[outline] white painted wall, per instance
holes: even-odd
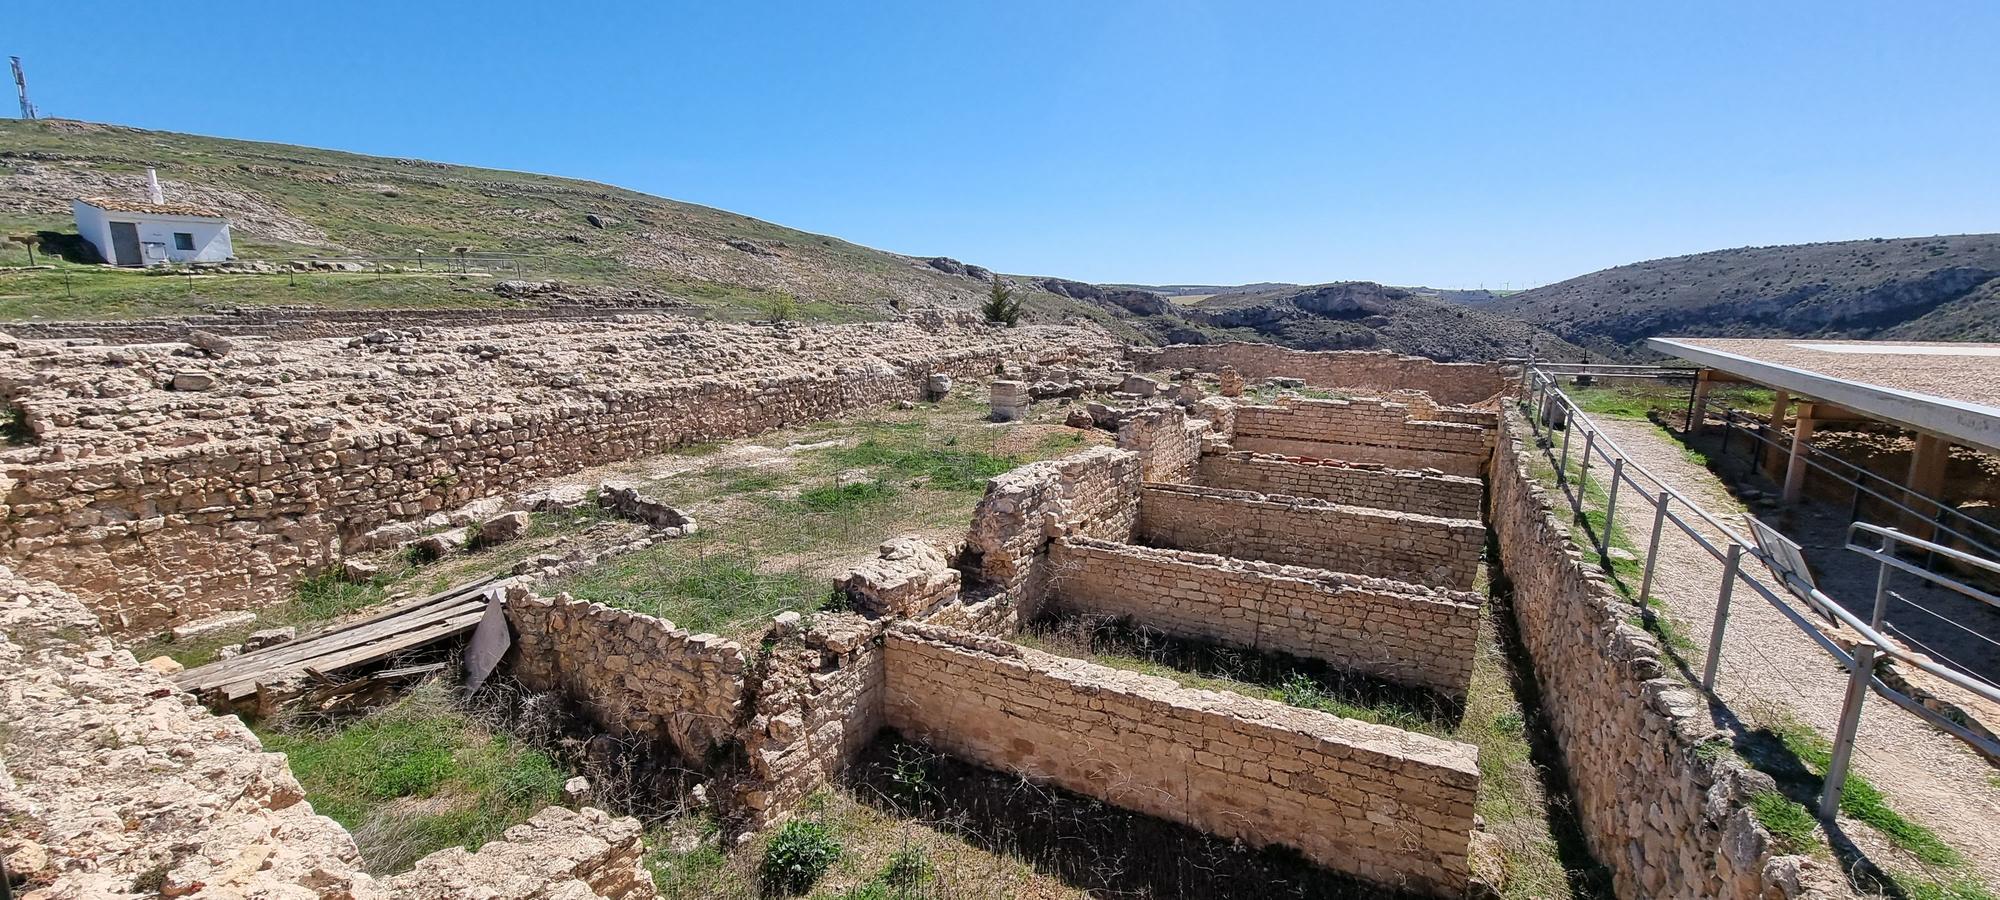
[[[145,266],[170,262],[221,261],[234,257],[229,224],[224,220],[204,217],[178,216],[103,210],[81,201],[73,201],[73,209],[79,234],[93,245],[107,262],[114,260],[110,222],[131,222],[136,224]],[[193,250],[177,249],[174,236],[177,232],[192,236]]]

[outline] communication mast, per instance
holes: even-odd
[[[20,119],[37,119],[37,111],[34,104],[30,101],[25,83],[25,78],[20,57],[10,57],[13,79],[16,84],[20,107]]]

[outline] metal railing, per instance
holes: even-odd
[[[2000,759],[2000,744],[1887,685],[1876,672],[1882,658],[1898,659],[1973,694],[2000,704],[2000,688],[1908,651],[1881,632],[1890,570],[1902,571],[1998,607],[2000,598],[1895,557],[1898,546],[1938,554],[1981,570],[2000,574],[1999,563],[1891,529],[1857,522],[1849,528],[1882,538],[1882,548],[1861,548],[1851,541],[1847,547],[1881,562],[1875,620],[1861,620],[1764,547],[1678,491],[1628,456],[1557,384],[1557,374],[1531,362],[1523,367],[1522,404],[1540,449],[1554,467],[1557,484],[1571,504],[1573,515],[1582,520],[1593,468],[1609,469],[1604,486],[1604,525],[1590,536],[1603,567],[1611,568],[1611,539],[1623,486],[1629,486],[1654,512],[1636,603],[1644,609],[1651,596],[1657,574],[1661,536],[1670,523],[1713,558],[1722,571],[1700,684],[1713,697],[1732,600],[1740,586],[1766,602],[1851,673],[1831,759],[1823,784],[1818,814],[1829,821],[1835,815],[1859,726],[1862,702],[1869,690],[1988,755]],[[1858,637],[1851,653],[1787,600],[1743,570],[1744,556],[1764,564],[1791,594],[1821,616],[1842,623]],[[1572,477],[1571,454],[1581,432],[1580,463]],[[1721,547],[1696,525],[1705,525],[1724,541]]]
[[[1863,498],[1873,498],[1916,520],[1928,521],[1938,532],[1954,537],[1989,557],[2000,558],[2000,528],[1976,519],[1938,498],[1934,498],[1890,480],[1827,451],[1812,446],[1809,441],[1798,444],[1800,463],[1853,489],[1848,521],[1859,520]],[[1727,453],[1731,436],[1740,431],[1755,442],[1752,454],[1775,451],[1790,456],[1794,443],[1792,431],[1734,408],[1725,408],[1722,417],[1722,452]],[[1708,403],[1693,413],[1705,417]],[[1689,422],[1701,421],[1690,417]]]

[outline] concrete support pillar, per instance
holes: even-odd
[[[1803,485],[1809,466],[1806,460],[1811,438],[1818,420],[1810,417],[1810,407],[1804,407],[1796,423],[1784,472],[1782,501],[1787,504],[1797,503],[1801,497]]]
[[[1933,435],[1920,433],[1917,437],[1906,485],[1912,492],[1937,500],[1942,500],[1951,445],[1949,441]],[[1931,540],[1933,532],[1932,524],[1928,516],[1910,516],[1911,521],[1907,523],[1907,530],[1919,537]],[[1933,511],[1931,505],[1920,500],[1906,500],[1906,504],[1924,513]]]
[[[1707,404],[1714,383],[1711,379],[1712,370],[1703,367],[1698,373],[1694,391],[1694,411],[1687,430],[1690,435],[1701,434],[1704,430]]]
[[[1774,404],[1769,415],[1769,424],[1766,430],[1766,436],[1773,441],[1779,440],[1778,436],[1784,427],[1787,417],[1791,399],[1789,393],[1784,390],[1774,390]],[[1761,454],[1762,470],[1766,476],[1775,480],[1779,478],[1788,455],[1783,444],[1774,443],[1763,445]]]

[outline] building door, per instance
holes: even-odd
[[[135,223],[121,222],[110,222],[114,258],[109,262],[122,266],[138,266],[143,264],[139,239]]]

